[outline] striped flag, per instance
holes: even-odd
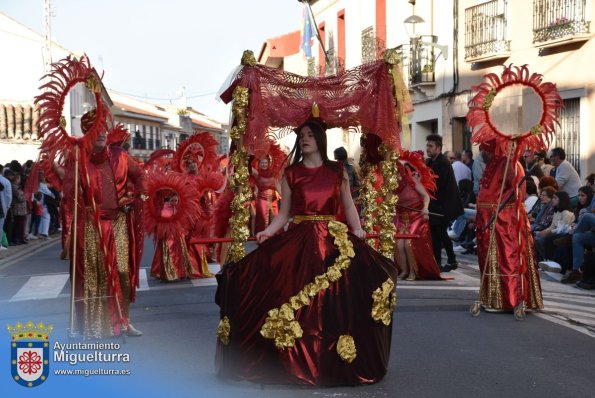
[[[311,49],[313,44],[312,40],[315,36],[314,25],[311,19],[311,16],[307,4],[304,4],[303,17],[303,21],[301,33],[302,38],[301,43],[301,48],[307,58],[312,58],[312,53]]]

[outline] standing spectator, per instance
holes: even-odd
[[[12,199],[12,187],[10,181],[2,175],[3,167],[4,166],[0,165],[0,241],[2,240],[2,236],[4,233],[4,223],[11,205]],[[0,244],[0,250],[5,250],[8,249]]]
[[[594,190],[595,190],[595,173],[592,173],[588,175],[585,180],[586,181],[586,185],[590,187]]]
[[[334,150],[334,159],[339,162],[343,163],[345,170],[346,170],[349,181],[350,188],[353,198],[356,199],[359,192],[360,184],[358,176],[353,166],[348,162],[347,153],[346,149],[343,147],[339,147]]]
[[[38,190],[42,195],[42,202],[43,210],[40,222],[39,231],[39,235],[44,238],[48,238],[51,220],[50,209],[51,204],[55,203],[55,199],[46,182],[45,178],[41,175]]]
[[[550,163],[549,158],[548,160],[546,151],[542,150],[543,151],[536,152],[534,156],[535,160],[535,161],[541,168],[544,176],[550,176],[551,171],[554,167]]]
[[[26,218],[28,210],[27,208],[27,204],[24,193],[21,187],[21,174],[16,174],[12,183],[12,198],[11,211],[13,215],[13,222],[12,241],[9,237],[9,242],[15,245],[25,244],[25,236]]]
[[[472,169],[473,179],[473,191],[476,197],[479,195],[480,186],[480,182],[487,163],[490,157],[490,153],[486,151],[483,145],[480,145],[479,148],[480,152],[480,156],[474,161]]]
[[[552,149],[550,155],[550,159],[555,168],[555,177],[558,184],[559,190],[568,193],[571,203],[571,207],[576,207],[578,190],[581,186],[581,182],[580,177],[570,162],[566,161],[566,153],[562,148],[558,147]]]
[[[452,167],[457,185],[461,180],[466,179],[471,181],[473,179],[471,170],[461,161],[462,157],[461,152],[455,151],[457,152],[448,152],[453,154],[455,160],[452,163]]]
[[[471,170],[473,170],[474,159],[473,158],[473,152],[469,149],[464,149],[462,153],[461,158],[462,162]]]
[[[446,272],[458,268],[458,264],[453,249],[452,242],[448,235],[447,230],[450,223],[463,213],[463,207],[460,198],[457,185],[452,167],[448,160],[442,153],[442,137],[437,134],[431,134],[426,137],[426,152],[429,158],[426,163],[438,177],[436,182],[437,186],[434,199],[431,199],[429,206],[429,212],[443,215],[442,217],[430,215],[429,221],[430,225],[434,255],[437,263],[440,267],[442,272]],[[444,266],[441,265],[441,252],[443,246],[448,256],[448,263]]]
[[[43,213],[43,209],[42,196],[41,192],[36,192],[32,201],[32,220],[33,224],[32,226],[30,239],[37,239],[39,232],[39,227],[40,223]]]

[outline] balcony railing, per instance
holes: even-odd
[[[374,27],[371,26],[361,31],[362,64],[372,62],[382,58],[385,50],[386,50],[386,42],[380,38],[375,35]]]
[[[510,42],[507,38],[507,0],[493,0],[465,9],[465,60],[470,61],[481,59],[491,59],[504,58],[510,56]]]
[[[590,21],[586,21],[586,0],[533,0],[533,44],[539,44],[554,41],[588,36],[590,32]]]
[[[403,67],[403,75],[404,79],[410,86],[427,83],[435,83],[435,53],[434,46],[424,44],[421,42],[437,43],[437,36],[421,36],[411,39],[411,44],[398,46],[396,51],[400,54]]]

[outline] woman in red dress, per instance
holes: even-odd
[[[279,214],[265,230],[257,234],[260,247],[236,263],[227,263],[218,275],[216,302],[221,306],[216,362],[219,375],[261,383],[287,383],[321,385],[357,385],[377,382],[385,375],[390,352],[392,328],[392,312],[396,303],[395,289],[396,271],[394,264],[371,248],[361,239],[365,235],[352,199],[346,174],[341,164],[329,161],[326,155],[326,138],[324,129],[317,121],[307,121],[297,129],[298,135],[292,154],[293,163],[286,169],[282,182],[282,202]],[[346,225],[335,220],[335,215],[342,204],[351,233]],[[291,222],[285,232],[283,227],[291,217]]]
[[[255,194],[255,225],[254,229],[255,233],[262,231],[270,224],[272,220],[278,213],[278,206],[280,186],[277,177],[272,169],[270,159],[268,156],[259,160],[257,170],[253,170],[252,174],[255,180],[256,191]]]
[[[420,237],[416,239],[398,239],[395,255],[396,261],[400,271],[399,278],[410,280],[441,280],[439,267],[433,254],[428,218],[428,208],[430,197],[428,190],[435,190],[436,186],[433,173],[429,167],[424,163],[422,155],[414,152],[402,151],[397,166],[401,180],[396,193],[398,197],[398,205],[396,209],[395,224],[397,233],[410,234],[415,234]]]

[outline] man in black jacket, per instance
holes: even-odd
[[[448,235],[447,230],[450,223],[463,213],[463,207],[460,198],[452,166],[448,160],[442,153],[442,137],[437,134],[431,134],[426,137],[426,152],[429,158],[426,161],[428,165],[438,177],[436,182],[437,188],[435,195],[435,199],[431,199],[429,206],[429,212],[443,215],[439,216],[430,215],[429,221],[431,232],[432,242],[435,259],[440,266],[442,272],[448,272],[457,268],[458,266],[453,248],[452,242]],[[444,266],[441,265],[441,252],[443,246],[447,252],[448,260]]]

